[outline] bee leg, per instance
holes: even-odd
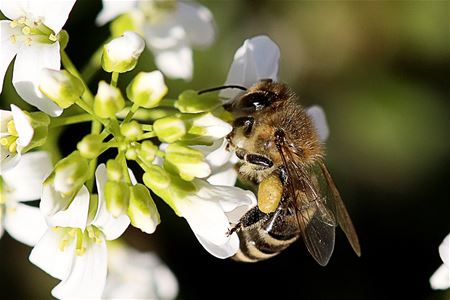
[[[240,220],[238,223],[233,226],[233,227],[228,230],[226,234],[227,236],[227,237],[232,235],[235,232],[241,228],[241,226],[242,222]]]

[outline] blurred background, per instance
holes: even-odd
[[[161,201],[157,202],[162,222],[153,235],[146,235],[130,227],[123,238],[137,249],[155,251],[177,276],[180,286],[179,299],[450,299],[450,291],[432,291],[428,279],[442,263],[437,247],[450,231],[450,205],[448,182],[450,162],[449,149],[449,44],[449,1],[219,1],[200,1],[211,10],[217,22],[218,38],[210,49],[195,51],[194,62],[195,70],[192,82],[166,80],[172,97],[186,89],[201,89],[220,85],[224,82],[235,51],[246,38],[261,34],[269,35],[280,47],[281,55],[279,79],[290,85],[298,94],[302,105],[320,104],[326,112],[331,133],[327,145],[327,162],[358,232],[362,248],[362,258],[355,257],[342,231],[338,232],[334,254],[327,268],[318,266],[307,252],[302,242],[296,242],[274,259],[254,264],[245,264],[213,258],[199,244],[184,219],[179,218]],[[44,299],[50,298],[50,290],[59,282],[28,262],[29,248],[17,242],[5,234],[0,241],[0,289],[2,297]],[[81,70],[91,55],[108,37],[108,27],[96,28],[94,20],[101,7],[101,1],[78,0],[65,27],[71,36],[67,52]],[[27,108],[24,101],[19,100],[10,84],[11,72],[10,67],[1,96],[1,109],[7,109],[11,102]],[[65,155],[73,150],[77,141],[74,137],[84,132],[62,133]],[[138,67],[148,70],[153,69],[151,53],[147,52]],[[93,82],[105,75],[100,72]]]

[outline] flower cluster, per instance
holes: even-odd
[[[12,104],[11,111],[0,110],[1,175],[0,180],[0,235],[5,230],[14,238],[32,247],[30,262],[61,281],[51,292],[56,298],[115,298],[125,296],[168,299],[175,297],[178,289],[176,279],[158,258],[150,254],[138,253],[117,241],[130,225],[152,235],[161,221],[155,200],[155,195],[173,209],[174,213],[186,220],[198,240],[207,251],[218,258],[229,258],[239,250],[239,237],[230,231],[232,224],[236,224],[247,211],[256,205],[256,198],[252,192],[236,187],[236,156],[228,151],[226,137],[232,130],[230,115],[222,106],[237,95],[231,90],[223,90],[220,95],[187,90],[174,99],[169,99],[165,77],[190,79],[192,75],[192,46],[209,46],[216,36],[212,15],[206,8],[193,2],[157,1],[103,1],[104,8],[96,20],[102,25],[111,20],[112,37],[101,49],[102,55],[98,62],[104,71],[111,74],[111,82],[99,81],[95,94],[88,89],[88,82],[79,73],[64,50],[68,41],[68,33],[62,29],[76,0],[51,0],[29,1],[3,0],[0,4],[1,11],[9,20],[0,21],[1,30],[5,37],[1,43],[0,70],[1,85],[8,66],[15,56],[13,83],[18,95],[41,111],[27,112]],[[265,35],[247,39],[237,51],[225,83],[249,87],[261,79],[277,79],[280,52],[276,44]],[[48,143],[49,128],[91,121],[91,132],[81,139],[71,153],[53,164],[50,155],[38,148]],[[142,70],[121,90],[118,85],[120,75],[135,69],[140,56],[147,46],[154,54],[158,70]],[[308,112],[314,121],[321,139],[326,140],[328,133],[324,114],[320,107],[310,107]],[[142,178],[137,178],[129,167],[130,163],[141,168]],[[39,208],[22,202],[40,199]],[[149,271],[142,276],[142,265]]]

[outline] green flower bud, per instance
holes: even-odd
[[[179,215],[179,213],[176,208],[175,202],[179,200],[184,198],[190,194],[196,192],[196,188],[194,184],[190,182],[182,180],[181,178],[176,175],[172,175],[165,170],[158,166],[152,166],[151,170],[149,170],[144,174],[143,178],[144,184],[148,187],[157,195],[162,199]]]
[[[152,108],[158,106],[163,97],[167,94],[168,90],[167,86],[165,84],[163,76],[160,71],[155,71],[147,73],[142,72],[137,75],[129,85],[126,90],[128,98],[136,104],[142,107],[148,108]]]
[[[126,150],[125,155],[126,159],[131,160],[135,160],[137,159],[137,155],[138,155],[136,147],[133,146]]]
[[[136,184],[130,188],[130,201],[128,209],[128,216],[130,217],[131,223],[134,227],[136,227],[149,234],[153,233],[160,222],[160,215],[147,187],[141,184]]]
[[[166,149],[165,161],[165,165],[169,168],[174,168],[179,174],[182,179],[189,181],[193,180],[195,177],[199,178],[203,178],[208,176],[211,172],[209,165],[204,161],[204,157],[201,151],[197,150],[175,143],[169,145]]]
[[[171,182],[171,178],[169,174],[164,169],[159,166],[155,165],[152,165],[147,169],[145,174],[143,176],[143,181],[147,187],[148,186],[151,189],[167,189],[169,186]]]
[[[129,71],[135,68],[140,54],[144,51],[145,43],[141,36],[136,33],[132,31],[127,31],[121,36],[114,39],[108,43],[103,47],[102,66],[105,71],[110,72],[116,72],[121,73]]]
[[[137,140],[139,136],[143,134],[142,126],[137,122],[133,120],[133,121],[121,125],[120,130],[122,134],[128,140],[133,141]]]
[[[122,166],[119,161],[113,159],[109,159],[106,164],[107,176],[108,180],[113,181],[119,182],[122,181],[123,177],[123,170]]]
[[[184,122],[178,118],[172,116],[162,118],[155,121],[153,125],[153,129],[160,141],[170,143],[174,142],[182,138],[186,133],[186,127]]]
[[[179,95],[178,99],[175,103],[175,107],[184,113],[197,113],[211,111],[222,104],[221,100],[219,99],[217,95],[209,93],[201,94],[199,95],[197,91],[191,90],[187,90]]]
[[[110,85],[103,81],[102,80],[99,84],[98,90],[94,100],[94,111],[97,116],[104,118],[114,118],[116,113],[122,109],[125,105],[125,102],[123,98],[119,89]]]
[[[85,90],[83,84],[81,80],[65,70],[61,70],[43,69],[41,73],[41,78],[39,88],[41,92],[62,108],[66,108],[72,105],[77,100],[81,97]]]
[[[150,164],[152,163],[155,157],[158,150],[158,147],[152,143],[153,142],[146,140],[148,141],[143,141],[139,150],[138,151],[140,157],[146,162]]]
[[[106,206],[108,210],[114,217],[118,217],[126,212],[128,208],[130,197],[130,188],[127,184],[123,182],[107,181],[105,185],[104,195],[105,197]]]
[[[89,165],[87,159],[83,158],[78,151],[74,151],[68,156],[57,163],[54,170],[54,182],[55,190],[59,192],[64,195],[70,195],[78,191],[88,178],[89,176]]]
[[[93,159],[95,158],[103,152],[105,148],[105,145],[98,134],[90,134],[86,136],[77,144],[77,148],[82,156],[89,159]]]

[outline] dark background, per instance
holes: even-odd
[[[235,51],[246,38],[260,34],[268,34],[281,48],[280,79],[288,83],[299,95],[303,105],[320,104],[326,112],[331,132],[327,145],[328,164],[356,226],[362,246],[362,258],[355,257],[341,230],[337,236],[335,251],[327,268],[318,266],[307,252],[302,242],[297,242],[274,259],[254,264],[245,264],[213,258],[198,243],[184,219],[179,218],[161,201],[157,202],[162,221],[154,235],[146,235],[130,227],[123,239],[140,250],[154,250],[177,275],[180,286],[179,299],[449,299],[449,292],[430,290],[429,278],[442,262],[438,254],[438,246],[450,230],[450,201],[448,195],[449,155],[449,1],[354,1],[202,1],[212,12],[217,21],[218,35],[216,42],[211,48],[195,52],[195,69],[193,81],[167,80],[171,97],[188,88],[200,89],[223,84]],[[3,297],[24,298],[49,298],[51,289],[58,282],[28,262],[29,248],[15,241],[5,234],[0,241],[0,289]],[[100,1],[78,0],[65,28],[71,34],[67,52],[81,70],[91,55],[108,36],[108,27],[98,28],[92,23],[101,7]],[[3,109],[12,101],[27,109],[26,103],[18,99],[9,83],[11,74],[10,68],[0,100]],[[67,132],[62,134],[63,154],[69,153],[84,134],[83,129],[75,133],[71,126],[70,137]],[[145,53],[138,67],[147,70],[153,69],[151,53]],[[106,78],[100,71],[92,85],[95,92],[97,79]],[[121,77],[122,84],[129,81]]]

